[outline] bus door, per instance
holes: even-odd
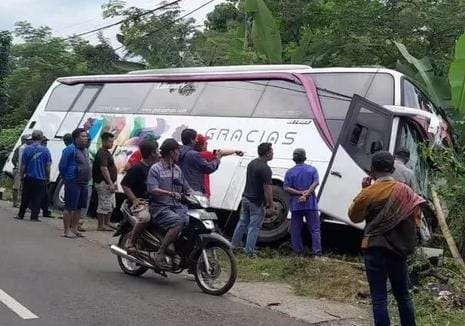
[[[63,119],[55,135],[55,138],[62,138],[65,134],[70,133],[80,125],[83,118],[85,114],[94,101],[99,92],[101,88],[101,85],[85,85],[81,90]]]
[[[362,179],[367,176],[371,166],[371,158],[373,153],[382,150],[389,150],[393,120],[392,112],[358,95],[354,95],[335,149],[323,182],[319,196],[319,206],[322,213],[331,218],[361,228],[365,227],[363,223],[356,225],[349,221],[347,212],[355,196],[360,192]]]

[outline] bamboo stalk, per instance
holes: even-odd
[[[460,254],[455,241],[453,237],[447,224],[446,220],[440,201],[439,197],[436,191],[432,189],[432,197],[436,212],[436,216],[438,220],[439,225],[453,257],[461,268],[463,274],[465,275],[465,262]]]

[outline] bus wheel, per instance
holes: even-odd
[[[277,211],[274,215],[265,217],[258,239],[259,243],[272,243],[283,239],[288,236],[288,231],[289,221],[287,218],[289,212],[289,208],[288,204],[289,200],[289,196],[280,185],[273,185],[273,196],[274,202],[277,208]]]
[[[64,208],[65,203],[64,202],[64,183],[63,179],[60,178],[57,182],[55,188],[52,201],[54,209],[62,211]]]

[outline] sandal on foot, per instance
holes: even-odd
[[[71,239],[75,239],[77,237],[75,235],[65,234],[63,234],[62,237]]]

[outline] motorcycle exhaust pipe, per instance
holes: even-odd
[[[154,268],[154,266],[133,256],[129,255],[126,250],[123,249],[115,245],[111,245],[110,248],[111,252],[116,255],[124,258],[140,265],[150,268]]]

